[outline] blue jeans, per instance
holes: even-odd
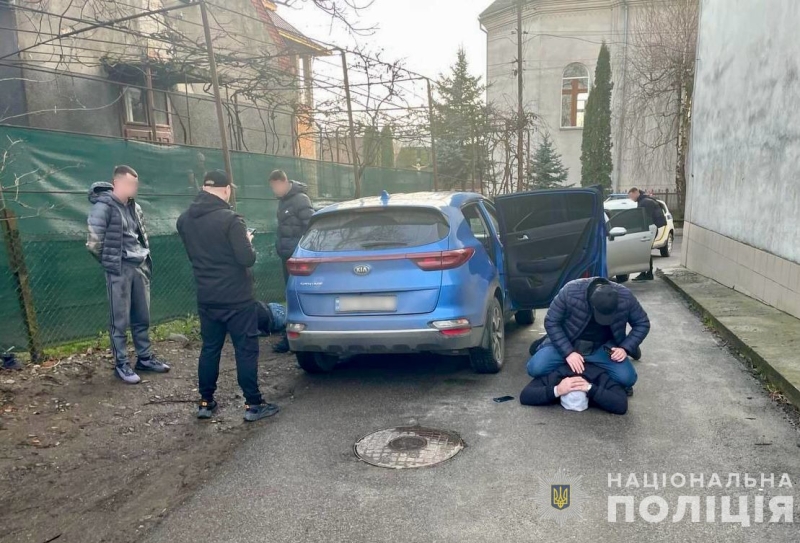
[[[632,387],[636,382],[638,377],[635,368],[628,357],[619,363],[612,360],[602,347],[583,357],[586,363],[590,363],[605,370],[611,379],[626,387]],[[553,345],[546,345],[538,350],[530,359],[527,364],[527,371],[530,376],[535,378],[547,375],[559,368],[562,364],[566,364],[565,360]],[[606,344],[611,348],[614,344]]]

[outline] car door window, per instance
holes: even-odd
[[[483,204],[488,216],[492,223],[496,232],[500,232],[499,222],[496,209],[493,204],[487,201],[484,201]]]
[[[474,236],[484,247],[487,253],[494,263],[495,259],[491,241],[492,236],[481,214],[478,206],[473,204],[462,209],[462,212],[471,231]]]
[[[645,208],[636,208],[622,211],[613,216],[608,222],[608,229],[619,227],[625,228],[628,234],[646,232],[649,230],[647,213]]]

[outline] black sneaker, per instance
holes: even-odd
[[[248,422],[253,422],[277,414],[280,410],[279,406],[268,403],[262,403],[264,404],[252,405],[246,405],[246,410],[244,416],[244,420]]]
[[[290,352],[290,348],[287,337],[283,336],[280,342],[276,344],[272,347],[273,352],[276,353],[281,354]]]
[[[654,280],[654,276],[653,274],[648,272],[644,272],[639,275],[632,280],[634,282],[650,281]]]
[[[626,387],[625,390],[626,394],[628,397],[632,397],[634,394],[634,392],[633,387]]]
[[[141,371],[159,373],[165,373],[170,371],[170,366],[155,356],[148,359],[138,359],[134,369]]]
[[[218,406],[217,402],[213,400],[201,400],[198,407],[197,418],[200,419],[208,419],[212,418],[213,413],[217,410]]]

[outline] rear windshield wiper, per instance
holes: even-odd
[[[362,248],[372,248],[384,246],[396,246],[400,247],[404,246],[408,246],[408,242],[398,241],[383,240],[379,241],[364,242],[361,245]]]

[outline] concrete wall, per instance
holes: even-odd
[[[703,0],[698,51],[698,68],[693,114],[694,122],[691,151],[691,174],[687,203],[687,240],[684,244],[683,264],[690,268],[796,316],[800,316],[800,231],[796,220],[800,213],[800,111],[796,106],[800,101],[800,42],[797,38],[797,23],[800,19],[800,3],[795,0]]]
[[[612,94],[612,130],[614,171],[611,176],[615,190],[626,190],[632,186],[661,189],[674,189],[674,162],[660,160],[652,164],[633,148],[629,141],[630,135],[621,129],[623,79],[626,75],[625,34],[634,31],[638,1],[622,2],[618,0],[530,0],[523,11],[523,27],[526,34],[523,50],[524,64],[523,96],[526,110],[535,112],[540,117],[540,127],[531,139],[534,151],[544,132],[549,133],[569,172],[568,184],[580,185],[581,171],[580,157],[583,130],[579,128],[564,128],[560,127],[562,77],[564,68],[575,61],[587,67],[592,84],[601,42],[605,40],[610,46],[614,87]],[[517,56],[516,25],[516,12],[512,9],[485,18],[483,22],[487,30],[487,63],[488,101],[501,109],[513,112],[517,107],[517,81],[512,62]]]

